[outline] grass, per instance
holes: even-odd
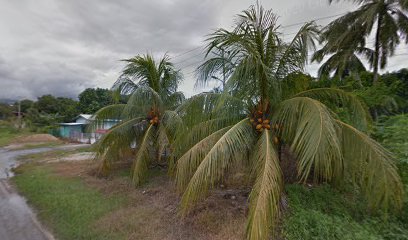
[[[87,163],[59,163],[43,165],[34,162],[17,169],[20,174],[13,178],[18,188],[37,209],[40,217],[56,235],[57,239],[219,239],[243,239],[247,210],[246,197],[237,196],[240,201],[233,201],[222,196],[213,195],[201,202],[186,219],[181,219],[177,213],[179,198],[165,171],[151,169],[149,181],[140,188],[136,189],[130,185],[129,170],[118,171],[111,180],[99,179],[82,173]],[[349,189],[336,190],[328,185],[313,186],[293,185],[286,186],[289,207],[283,218],[280,233],[283,238],[289,240],[315,240],[338,239],[363,240],[367,239],[408,240],[408,199],[406,196],[404,206],[399,214],[391,215],[386,219],[376,214],[369,214],[362,198]],[[386,146],[394,151],[399,159],[399,165],[402,179],[408,192],[408,162],[404,151],[393,150],[397,146],[405,146],[406,138],[392,136],[386,132]],[[55,151],[31,155],[25,158],[38,160],[90,150],[84,148],[75,150]],[[392,129],[394,134],[401,133],[399,129]],[[391,128],[384,127],[385,131],[391,131]]]
[[[376,136],[383,144],[394,153],[398,160],[398,164],[402,180],[405,186],[405,197],[403,209],[397,214],[390,214],[387,219],[377,215],[370,215],[367,211],[363,200],[356,197],[356,195],[349,191],[339,192],[326,185],[310,188],[298,185],[291,185],[287,187],[290,210],[286,215],[283,222],[283,235],[287,240],[298,239],[302,239],[306,240],[311,239],[357,239],[375,239],[398,240],[408,240],[408,160],[407,149],[408,143],[406,123],[408,123],[408,115],[399,115],[401,116],[392,117],[380,124]]]
[[[113,196],[107,197],[96,190],[87,186],[78,178],[65,178],[53,174],[50,167],[46,166],[31,164],[25,164],[17,169],[18,175],[13,178],[13,181],[19,190],[38,211],[39,218],[49,226],[50,230],[55,233],[58,239],[119,239],[123,238],[120,233],[108,233],[101,231],[95,231],[92,224],[103,216],[124,205],[126,202],[124,196]]]
[[[28,132],[24,130],[19,130],[14,128],[7,123],[6,123],[2,121],[0,123],[0,147],[5,146],[10,144],[14,138],[28,134]]]
[[[394,216],[389,216],[388,220],[378,215],[371,215],[367,212],[363,200],[334,190],[330,186],[326,185],[317,187],[311,189],[307,187],[299,185],[291,185],[287,187],[290,208],[290,212],[285,216],[284,223],[283,234],[287,240],[296,239],[351,239],[355,240],[376,239],[408,239],[408,207],[405,205],[403,210],[400,215]]]
[[[152,178],[139,189],[130,184],[129,171],[118,171],[111,179],[101,179],[87,174],[91,166],[88,161],[83,162],[61,162],[49,164],[34,162],[22,165],[15,170],[17,174],[13,179],[15,185],[37,211],[40,219],[54,234],[57,239],[142,239],[147,240],[172,239],[210,240],[241,239],[244,231],[245,214],[241,207],[243,205],[217,195],[212,197],[201,203],[191,215],[185,218],[181,218],[177,210],[179,199],[174,187],[165,170],[153,169],[149,174]]]

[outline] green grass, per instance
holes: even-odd
[[[124,205],[127,202],[123,196],[106,197],[97,191],[87,186],[78,178],[66,178],[54,175],[49,167],[41,165],[27,164],[18,168],[19,174],[12,179],[19,190],[38,211],[39,218],[48,226],[58,239],[120,239],[124,238],[120,234],[104,233],[100,231],[94,231],[92,224],[105,215],[114,210]]]
[[[302,239],[306,240],[311,239],[317,240],[334,239],[362,239],[408,240],[408,161],[406,148],[408,143],[406,122],[408,124],[408,115],[403,115],[392,117],[380,126],[376,134],[378,140],[379,140],[396,155],[401,177],[405,187],[405,197],[403,209],[397,214],[390,214],[387,219],[378,215],[370,215],[367,210],[363,199],[359,199],[357,194],[353,194],[350,190],[342,192],[337,191],[327,185],[310,188],[299,185],[293,185],[287,186],[287,190],[289,205],[289,212],[284,216],[282,234],[288,240]]]
[[[24,130],[19,130],[12,127],[8,124],[1,121],[0,124],[0,147],[10,144],[13,139],[19,136],[25,135],[29,134]]]
[[[291,185],[287,187],[289,201],[290,211],[284,218],[283,234],[287,240],[298,239],[323,239],[351,239],[360,240],[371,239],[408,239],[408,207],[405,205],[401,213],[386,219],[378,215],[369,215],[367,211],[363,200],[341,193],[326,185],[313,188],[310,189],[304,186],[298,185]]]

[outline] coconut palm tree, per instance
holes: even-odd
[[[200,87],[205,86],[211,81],[217,81],[221,84],[220,88],[225,91],[226,87],[227,78],[228,79],[232,73],[232,69],[234,69],[235,65],[234,61],[236,52],[225,51],[225,50],[216,46],[210,51],[206,53],[206,58],[211,54],[212,58],[207,58],[207,60],[197,68],[196,75],[201,81],[196,81],[196,87]]]
[[[387,58],[393,55],[396,48],[400,41],[401,37],[405,39],[405,43],[408,43],[408,18],[405,11],[408,10],[408,0],[348,0],[359,4],[359,8],[352,12],[346,14],[330,23],[327,27],[328,31],[327,34],[341,35],[338,39],[331,38],[331,45],[336,45],[345,39],[346,41],[359,42],[361,47],[365,46],[365,40],[370,37],[373,30],[375,34],[374,45],[374,54],[372,59],[374,75],[374,82],[378,81],[378,72],[379,68],[383,69],[387,63]],[[329,0],[330,4],[335,0]]]
[[[401,203],[402,185],[397,170],[389,153],[361,130],[366,129],[369,117],[365,108],[359,100],[349,93],[336,89],[303,89],[295,82],[287,80],[289,76],[303,71],[309,51],[314,45],[318,31],[314,23],[306,23],[299,31],[291,42],[286,43],[282,39],[276,17],[271,10],[265,10],[256,4],[237,16],[234,30],[219,29],[209,36],[208,53],[214,46],[236,53],[234,61],[236,65],[226,85],[228,94],[204,93],[193,97],[181,105],[177,110],[183,119],[183,125],[175,142],[176,174],[177,187],[182,193],[181,209],[183,214],[187,214],[194,204],[205,197],[208,190],[224,179],[225,176],[241,166],[248,170],[247,178],[253,186],[249,198],[249,212],[246,230],[246,238],[252,240],[267,239],[281,214],[281,205],[284,194],[284,178],[281,164],[286,160],[296,164],[298,179],[301,183],[312,181],[336,184],[355,184],[361,187],[371,207],[399,207]],[[339,107],[349,110],[353,121],[346,123],[339,119],[331,108],[335,109]],[[285,159],[281,153],[289,148],[296,159]]]
[[[133,181],[136,185],[140,185],[145,179],[149,163],[153,162],[160,163],[163,154],[172,142],[179,119],[173,110],[184,98],[183,93],[177,92],[177,88],[182,78],[180,72],[174,68],[173,64],[169,61],[169,57],[166,54],[157,64],[151,55],[138,56],[124,61],[127,63],[122,75],[114,85],[122,94],[130,94],[129,101],[125,104],[116,104],[103,108],[96,113],[96,124],[100,120],[112,118],[121,119],[121,123],[114,127],[98,142],[97,149],[97,158],[101,160],[101,166],[100,170],[104,174],[108,173],[111,168],[113,162],[120,159],[130,151],[132,143],[137,145],[137,152],[133,162],[132,173]]]
[[[320,34],[320,43],[325,45],[321,49],[315,52],[312,57],[312,61],[322,62],[326,56],[330,56],[318,70],[319,77],[324,76],[329,76],[333,71],[335,76],[342,78],[352,74],[357,74],[362,71],[365,71],[366,69],[363,63],[358,56],[364,56],[372,67],[373,65],[373,61],[374,51],[368,48],[364,47],[365,42],[365,38],[360,35],[360,29],[354,28],[356,29],[349,30],[346,25],[335,25],[337,26],[327,27],[323,29]],[[353,30],[355,31],[355,36],[360,36],[360,38],[344,38],[342,33]],[[335,27],[337,31],[333,31]]]
[[[318,77],[329,76],[333,73],[335,74],[333,75],[342,79],[353,74],[357,75],[361,72],[367,70],[365,66],[358,55],[362,54],[366,56],[370,59],[374,52],[370,49],[362,47],[359,47],[352,49],[348,47],[346,48],[329,51],[327,48],[323,47],[323,48],[315,52],[312,58],[312,62],[316,61],[320,63],[324,60],[324,57],[330,55],[330,56],[320,67],[318,71]]]

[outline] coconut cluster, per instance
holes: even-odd
[[[152,109],[148,114],[147,119],[151,125],[158,125],[160,121],[159,119],[159,115],[158,111],[156,111]]]
[[[264,112],[260,111],[256,111],[251,114],[250,121],[253,126],[257,131],[261,132],[265,129],[269,130],[271,129],[270,120],[267,115]]]
[[[261,111],[256,111],[252,112],[250,117],[250,121],[253,127],[259,132],[261,132],[265,130],[265,129],[268,130],[272,129],[276,135],[276,133],[281,127],[280,125],[276,124],[272,124],[269,118],[269,114]],[[273,140],[274,144],[278,145],[280,142],[278,137],[274,135]]]

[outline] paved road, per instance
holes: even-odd
[[[49,148],[42,148],[26,150],[9,151],[0,147],[0,240],[50,240],[54,239],[52,235],[43,228],[36,218],[36,216],[27,204],[25,199],[21,196],[17,194],[15,190],[9,185],[8,178],[13,175],[10,169],[18,164],[17,157],[24,155],[49,151],[59,149],[67,149],[80,147],[77,145],[66,145],[62,146]]]

